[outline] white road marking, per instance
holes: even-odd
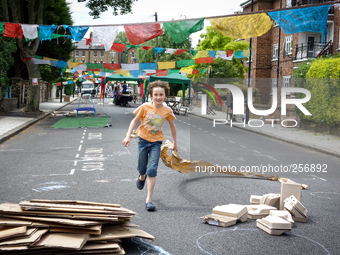
[[[89,140],[100,139],[98,140],[102,139],[102,133],[89,133],[88,140]]]
[[[226,139],[223,137],[218,137],[221,139]]]
[[[236,143],[230,140],[229,141],[229,142],[234,144]]]
[[[77,161],[74,161],[74,166],[78,165],[77,164]]]
[[[240,147],[244,148],[248,148],[246,146],[240,145]]]
[[[319,177],[315,175],[310,175],[312,176],[323,181],[327,181],[327,180]]]
[[[78,149],[78,151],[81,151],[82,145],[80,145]]]
[[[259,154],[261,154],[261,153],[255,150],[252,151]]]

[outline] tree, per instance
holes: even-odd
[[[44,15],[45,7],[51,0],[2,0],[3,22],[9,22],[25,24],[35,24],[42,25],[44,22]],[[120,10],[120,14],[131,12],[131,4],[136,0],[90,0],[85,4],[90,10],[90,14],[96,18],[98,18],[101,12],[108,10],[108,7],[113,7],[113,14],[118,15],[118,10]],[[20,57],[24,56],[31,58],[35,57],[37,51],[41,40],[38,38],[26,42],[25,38],[20,39],[16,37],[16,44],[20,51]],[[30,82],[30,88],[29,100],[25,111],[35,112],[39,112],[40,90],[39,86],[32,86],[32,82]],[[26,67],[28,71],[28,75],[30,80],[33,78],[40,78],[39,66],[34,64],[32,59],[26,62]],[[66,3],[65,0],[55,1],[57,2],[62,2]]]
[[[7,73],[9,69],[14,63],[13,53],[16,51],[16,46],[14,40],[15,39],[10,38],[0,37],[0,100],[2,99],[4,90],[6,90],[9,84],[10,79],[8,78]]]

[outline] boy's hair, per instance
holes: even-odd
[[[157,87],[163,88],[165,92],[165,95],[167,98],[170,92],[170,87],[168,82],[163,82],[165,81],[156,80],[158,81],[151,82],[149,85],[149,93],[151,97],[153,94],[153,89]]]

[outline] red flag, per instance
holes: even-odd
[[[150,76],[155,74],[155,72],[148,72],[147,75]]]
[[[111,50],[118,52],[124,52],[125,48],[126,48],[126,44],[114,43],[113,43],[111,47]]]
[[[144,87],[142,83],[140,83],[140,90],[141,98],[144,98]]]
[[[57,86],[61,86],[62,84],[63,83],[59,82],[58,81]]]
[[[214,58],[210,57],[205,57],[207,58],[196,58],[195,60],[195,64],[202,63],[212,63],[214,62]]]
[[[187,50],[185,49],[178,49],[175,53],[174,55],[178,55],[181,54]]]
[[[148,50],[152,48],[153,48],[155,47],[147,46],[142,46],[143,50]]]
[[[8,23],[4,23],[4,30],[3,35],[4,37],[8,37],[15,38],[17,35],[19,39],[22,39],[23,35],[23,32],[20,24]]]
[[[108,63],[103,63],[103,68],[106,69],[114,70],[121,69],[121,64],[119,63],[112,64]]]
[[[131,25],[125,25],[124,27],[126,34],[127,37],[131,44],[136,45],[137,45],[150,40],[158,36],[162,35],[162,29],[159,23],[153,23],[155,24],[151,24]]]
[[[156,76],[167,76],[168,74],[168,70],[156,70]]]
[[[23,56],[24,60],[24,62],[29,62],[27,61],[31,60],[31,58]]]
[[[232,57],[234,52],[234,50],[230,50],[226,51],[227,58],[228,57]]]
[[[85,46],[86,44],[86,46],[90,44],[92,41],[92,37],[90,38],[85,38],[86,42]]]
[[[200,73],[198,69],[194,69],[196,70],[193,70],[192,75],[199,74]]]

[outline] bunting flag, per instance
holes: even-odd
[[[157,63],[139,63],[140,70],[141,69],[143,70],[148,69],[157,69],[158,65],[157,67]]]
[[[67,62],[62,60],[58,60],[56,66],[60,68],[68,68],[68,66]]]
[[[156,76],[167,76],[168,74],[168,70],[156,70]]]
[[[93,63],[86,63],[87,71],[99,71],[103,70],[103,64]]]
[[[178,50],[176,49],[166,48],[165,51],[165,53],[172,54],[173,54]]]
[[[48,64],[49,65],[50,64],[50,60],[44,59],[32,58],[34,64]]]
[[[142,46],[142,49],[144,50],[148,50],[155,47],[152,46]]]
[[[27,39],[32,40],[38,37],[38,25],[31,25],[25,24],[21,24],[21,29],[22,27],[24,37]]]
[[[179,73],[180,69],[169,69],[168,71],[168,75],[175,73]]]
[[[233,50],[229,50],[225,53],[227,53],[227,57],[232,57],[234,53],[234,51]]]
[[[236,50],[235,49],[234,54],[235,59],[245,58],[245,57],[242,50]]]
[[[0,22],[0,34],[3,35],[4,29],[4,23],[2,22]]]
[[[195,57],[196,58],[202,58],[209,57],[209,54],[207,50],[201,50],[203,51],[198,51],[198,52]]]
[[[124,52],[125,48],[126,48],[126,44],[114,43],[113,43],[111,47],[111,50],[118,52]]]
[[[195,75],[200,74],[199,70],[198,69],[194,69],[192,73],[192,75]]]
[[[133,45],[137,45],[150,40],[158,36],[162,35],[163,32],[161,27],[159,23],[155,23],[153,24],[132,25],[125,25],[124,28],[128,39]]]
[[[127,76],[131,75],[130,74],[129,70],[125,70],[119,69],[115,71],[117,72],[115,73]]]
[[[143,70],[130,70],[130,75],[134,77],[144,76],[143,75]]]
[[[105,72],[109,72],[113,70],[116,70],[121,69],[121,64],[119,63],[110,64],[108,63],[103,63],[103,67]]]
[[[10,23],[4,23],[4,29],[3,36],[6,37],[16,38],[17,36],[20,39],[22,39],[23,35],[23,31],[20,24]]]
[[[172,61],[170,62],[160,62],[156,63],[158,64],[158,69],[170,69],[175,68],[176,64],[176,61]]]
[[[51,37],[53,33],[57,28],[57,26],[55,25],[48,26],[46,25],[39,25],[39,32],[40,40],[41,42],[45,40],[51,40]]]
[[[93,27],[93,37],[92,44],[97,44],[101,45],[104,44],[105,51],[109,51],[118,33],[118,30],[119,26],[101,26],[97,27]]]
[[[190,50],[189,52],[194,58],[198,52],[197,50]]]
[[[216,55],[216,51],[208,51],[208,53],[209,57],[213,57],[213,59]]]
[[[63,27],[66,31],[67,28],[70,32],[71,34],[71,39],[75,41],[79,41],[83,39],[83,38],[87,32],[89,28],[89,26],[85,27],[77,26],[73,26],[63,25]]]
[[[196,58],[195,60],[195,64],[202,63],[212,63],[214,62],[214,58],[210,57],[205,57],[207,58]]]
[[[178,55],[183,53],[187,50],[185,49],[177,49],[175,53],[174,54],[174,55]]]
[[[303,32],[316,32],[322,33],[324,38],[327,34],[327,28],[328,12],[330,8],[330,5],[322,5],[324,6],[319,6],[288,10],[272,12],[269,12],[270,17],[276,21],[286,34],[291,34]]]
[[[83,63],[75,62],[67,62],[69,68],[73,68],[82,64]]]
[[[135,63],[131,64],[121,64],[121,69],[124,70],[137,70],[141,69],[139,67],[139,63]]]
[[[182,60],[176,61],[177,68],[178,67],[185,67],[195,65],[195,59],[191,59],[187,60]]]
[[[92,37],[90,38],[85,38],[86,42],[85,46],[90,45],[88,44],[92,43],[93,38]]]
[[[160,53],[164,51],[166,49],[164,48],[159,48],[155,47],[155,55],[158,53]]]
[[[182,42],[186,39],[193,33],[202,30],[204,27],[204,18],[202,18],[198,20],[185,21],[175,22],[163,23],[163,25],[165,29],[169,34],[172,39],[173,39],[174,43],[180,43]]]
[[[27,62],[33,58],[31,58],[23,56],[24,62]]]
[[[254,14],[237,16],[220,18],[212,19],[210,21],[215,29],[224,35],[224,36],[239,39],[243,39],[247,38],[258,37],[264,34],[270,30],[273,25],[273,23],[269,16],[265,13],[261,13],[259,14]]]
[[[181,73],[185,73],[191,75],[192,75],[193,69],[189,69],[181,68],[180,71]]]

